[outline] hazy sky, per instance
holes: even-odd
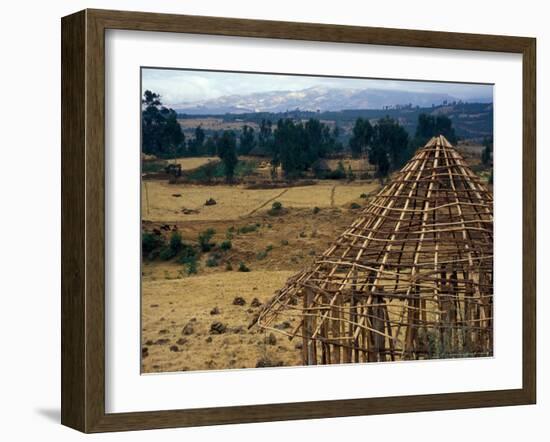
[[[160,94],[164,104],[169,106],[182,103],[196,102],[228,95],[244,95],[257,92],[278,91],[295,91],[317,86],[323,86],[333,88],[366,89],[380,89],[403,90],[413,92],[445,93],[462,100],[481,99],[485,101],[492,101],[492,85],[386,80],[355,79],[324,77],[260,74],[250,74],[236,73],[144,68],[142,72],[142,87],[143,91],[148,89]]]

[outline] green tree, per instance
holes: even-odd
[[[273,155],[272,164],[276,166],[280,164],[285,176],[292,178],[298,177],[305,168],[307,154],[306,145],[306,135],[302,123],[296,123],[291,119],[280,119],[277,124],[277,128],[274,132],[273,148],[272,149]]]
[[[253,128],[247,125],[244,125],[241,133],[239,139],[240,143],[239,144],[239,153],[242,155],[247,155],[256,145],[254,130]]]
[[[187,152],[189,156],[193,156],[202,155],[204,152],[205,133],[201,125],[200,125],[195,128],[194,134],[194,138],[188,141],[188,152]]]
[[[162,106],[160,95],[146,89],[142,99],[142,115],[141,119],[142,131],[142,152],[148,154],[152,154],[163,158],[179,156],[183,154],[183,149],[185,138],[177,119],[177,115],[175,111],[166,107]]]
[[[482,162],[485,166],[489,166],[492,164],[493,152],[493,138],[491,137],[489,138],[484,138],[483,143],[484,148],[482,152],[481,157]]]
[[[262,119],[260,126],[258,138],[258,143],[260,147],[267,150],[271,150],[273,140],[272,135],[272,124],[270,120]]]
[[[293,119],[287,118],[278,120],[276,129],[273,132],[273,141],[271,150],[272,154],[272,166],[276,167],[280,164],[286,177],[296,177],[300,175],[305,171],[312,169],[319,164],[319,159],[325,157],[329,152],[333,150],[336,142],[330,127],[322,123],[317,119],[311,118],[304,125],[301,121],[295,122]]]
[[[356,121],[352,131],[352,135],[349,141],[349,146],[351,150],[354,157],[360,157],[362,153],[364,153],[372,138],[373,134],[373,128],[368,119],[358,118]]]
[[[429,139],[435,136],[442,135],[446,137],[451,143],[455,144],[457,140],[457,137],[453,128],[451,119],[445,115],[436,115],[420,114],[418,120],[415,136],[415,144],[419,147],[425,145]]]
[[[234,176],[235,168],[238,162],[238,158],[236,150],[236,137],[233,131],[224,130],[222,134],[218,139],[217,146],[217,153],[224,165],[224,169],[227,182],[231,182]]]
[[[399,125],[397,121],[387,116],[378,121],[373,130],[372,139],[368,149],[369,162],[376,166],[378,177],[386,177],[391,170],[396,169],[402,166],[412,155],[412,151],[409,146],[409,136],[405,129]]]
[[[215,156],[217,153],[217,145],[218,137],[217,133],[214,133],[214,135],[208,138],[204,144],[204,150],[207,155],[211,156]]]

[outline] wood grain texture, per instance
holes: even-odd
[[[85,54],[83,48],[85,37],[85,12],[79,12],[63,19],[62,36],[62,126],[61,131],[62,149],[61,168],[62,172],[61,183],[62,197],[61,208],[62,256],[61,274],[62,278],[61,316],[62,322],[61,344],[62,362],[61,366],[62,382],[62,396],[61,419],[63,424],[80,429],[85,428],[85,383],[84,379],[86,351],[85,342],[85,263],[86,255],[84,242],[85,222],[85,206],[84,187],[85,165],[84,155],[85,151]]]
[[[536,225],[535,214],[536,159],[535,40],[531,38],[329,25],[97,10],[87,10],[62,18],[62,423],[84,432],[114,431],[330,417],[527,404],[534,403],[536,395],[535,312]],[[523,388],[514,390],[492,391],[263,405],[111,414],[105,414],[105,154],[105,75],[104,33],[106,29],[118,29],[303,40],[519,53],[523,55],[523,109],[524,113],[523,158]]]

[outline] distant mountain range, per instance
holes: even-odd
[[[297,91],[273,91],[240,95],[230,95],[198,102],[183,103],[171,105],[177,112],[191,115],[266,112],[283,112],[298,109],[308,111],[338,111],[348,109],[383,109],[387,107],[412,105],[422,107],[428,107],[458,100],[457,98],[447,94],[414,92],[399,90],[367,89],[341,89],[322,87],[314,87]],[[489,100],[479,99],[469,101],[483,102]]]

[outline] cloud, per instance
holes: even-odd
[[[345,78],[268,74],[191,70],[144,68],[142,72],[142,91],[149,89],[162,95],[163,102],[168,105],[197,102],[229,95],[244,95],[258,92],[277,91],[296,91],[319,86],[341,89],[367,89],[398,90],[414,92],[445,93],[462,100],[481,99],[492,102],[493,92],[492,85],[419,81]]]

